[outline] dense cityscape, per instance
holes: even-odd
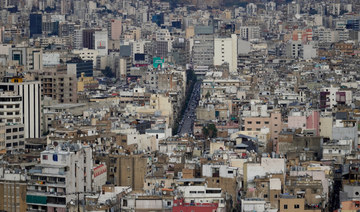
[[[33,212],[38,211],[61,212],[278,212],[360,212],[360,44],[360,0],[109,0],[0,0],[0,212]]]

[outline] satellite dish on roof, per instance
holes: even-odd
[[[301,17],[301,15],[300,14],[296,14],[295,17],[296,19],[300,19]]]

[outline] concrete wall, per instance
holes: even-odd
[[[131,186],[133,190],[138,191],[138,190],[142,190],[144,186],[144,177],[147,170],[147,159],[142,157],[141,155],[131,155],[129,156],[120,156],[117,158],[116,167],[115,180],[114,180],[116,185],[119,186]]]
[[[333,123],[333,117],[320,117],[319,123],[320,121],[319,131],[319,135],[324,137],[326,138],[333,139],[332,135]]]
[[[357,147],[358,143],[358,129],[357,124],[353,127],[333,127],[332,130],[332,138],[337,140],[346,139],[352,139],[354,142],[353,146],[356,147]]]
[[[304,116],[288,116],[288,128],[295,129],[300,129],[298,128],[305,129],[306,127],[306,117]]]

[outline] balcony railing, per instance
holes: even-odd
[[[53,196],[57,197],[64,196],[65,198],[66,194],[65,192],[50,192],[38,190],[28,190],[26,191],[30,194],[34,194],[44,196]]]

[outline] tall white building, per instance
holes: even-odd
[[[303,45],[301,41],[292,41],[292,40],[287,43],[286,52],[287,57],[297,58],[302,57],[303,57]]]
[[[337,105],[336,98],[336,94],[339,90],[339,87],[335,87],[331,86],[332,87],[327,87],[321,88],[320,92],[328,92],[328,103],[327,105],[331,108],[335,107]]]
[[[255,15],[257,11],[257,5],[253,3],[250,3],[246,5],[246,10],[247,14],[251,15]]]
[[[191,48],[192,52],[192,57],[191,59],[193,64],[195,68],[198,66],[209,66],[213,65],[214,51],[214,38],[213,34],[202,34],[204,35],[199,35],[195,36],[192,40],[193,45]]]
[[[164,41],[168,43],[168,52],[171,52],[172,48],[172,40],[171,35],[168,29],[160,29],[156,31],[156,41]]]
[[[80,30],[76,30],[74,31],[73,44],[74,49],[79,49],[83,48],[83,31],[81,28]]]
[[[82,201],[85,195],[90,193],[92,190],[92,151],[90,147],[77,144],[64,143],[50,149],[41,152],[41,163],[29,171],[28,178],[28,183],[26,199],[28,210],[53,211],[66,211],[66,205],[71,202],[77,203],[78,199]]]
[[[103,56],[108,55],[108,32],[106,31],[95,31],[94,36],[95,45],[95,49],[99,51],[99,56]]]
[[[333,15],[337,15],[336,16],[340,15],[341,9],[341,4],[339,3],[331,3],[329,6],[329,13]]]
[[[288,17],[292,17],[297,14],[300,14],[300,4],[299,4],[294,1],[293,2],[288,4],[287,12],[288,16]]]
[[[18,82],[0,83],[0,89],[3,89],[5,91],[13,91],[22,98],[22,106],[21,104],[22,112],[21,110],[22,118],[21,122],[24,124],[25,132],[25,138],[39,138],[41,135],[41,114],[42,116],[41,107],[41,81],[29,81],[27,82]]]
[[[145,47],[146,43],[150,43],[150,41],[142,40],[139,40],[131,42],[132,46],[132,54],[134,59],[134,55],[138,53],[140,54],[144,54],[145,52]]]
[[[230,38],[215,38],[214,41],[214,65],[221,65],[225,63],[229,63],[229,71],[232,72],[237,72],[237,42],[238,42],[236,34],[232,34]]]
[[[4,133],[3,135],[4,139],[4,143],[0,144],[0,146],[6,146],[6,152],[11,152],[26,148],[25,147],[24,128],[22,121],[23,118],[22,113],[22,97],[14,92],[6,91],[2,91],[4,92],[0,92],[0,123],[4,124]]]
[[[79,55],[79,57],[83,60],[91,60],[93,61],[93,65],[94,69],[96,67],[96,63],[97,57],[99,54],[99,50],[84,48],[80,49],[77,49],[73,50],[73,53]],[[104,56],[103,54],[102,56]]]
[[[239,35],[241,39],[246,40],[259,39],[260,37],[260,28],[257,26],[241,26],[239,29]]]
[[[339,40],[339,33],[337,31],[322,27],[318,27],[320,28],[315,29],[313,33],[313,37],[317,37],[319,42],[322,43],[329,43],[338,42]]]

